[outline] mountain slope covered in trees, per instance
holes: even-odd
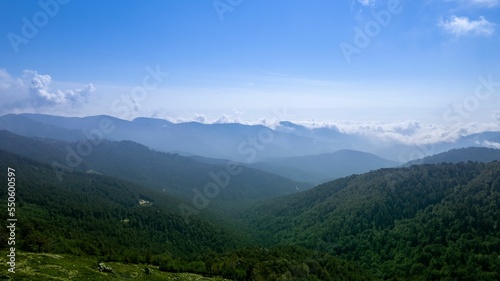
[[[340,150],[332,153],[294,157],[269,159],[251,164],[249,166],[286,177],[296,181],[309,182],[317,184],[325,182],[330,180],[355,174],[359,174],[382,168],[397,167],[399,163],[381,158],[373,154],[354,150]]]
[[[386,168],[359,175],[354,175],[325,183],[304,192],[278,197],[283,186],[296,190],[296,182],[242,166],[241,173],[227,179],[242,190],[225,193],[232,185],[222,190],[219,199],[211,198],[210,202],[227,202],[225,211],[233,213],[223,216],[214,215],[215,209],[203,209],[194,216],[187,216],[179,206],[193,206],[190,193],[193,187],[203,188],[210,179],[210,172],[217,173],[227,168],[221,160],[204,163],[182,156],[157,152],[130,141],[114,142],[101,140],[73,170],[62,170],[62,182],[58,179],[53,166],[25,158],[13,153],[0,150],[0,170],[5,171],[8,165],[16,170],[18,209],[18,219],[23,222],[18,233],[19,249],[23,251],[66,253],[134,263],[151,263],[168,272],[190,272],[241,280],[353,280],[387,279],[412,280],[498,280],[500,276],[500,162],[483,163],[463,160],[494,155],[496,150],[474,149],[451,151],[446,158],[460,163],[426,164],[400,168]],[[0,147],[40,161],[65,163],[69,149],[78,149],[78,144],[52,140],[23,137],[0,130]],[[0,231],[0,244],[6,245],[7,233],[5,228]],[[7,197],[5,188],[0,194],[2,201]],[[271,198],[266,201],[250,200],[259,198]],[[122,179],[107,176],[116,175]]]
[[[211,222],[203,215],[192,217],[187,221],[175,208],[180,201],[143,187],[105,176],[68,171],[62,183],[55,178],[49,165],[24,158],[12,153],[0,150],[0,170],[6,171],[8,167],[15,169],[16,185],[16,216],[20,226],[16,232],[16,251],[62,253],[95,258],[100,261],[119,261],[129,263],[144,263],[159,266],[159,270],[170,272],[190,272],[213,276],[222,276],[237,280],[310,280],[375,280],[367,269],[360,269],[355,263],[341,260],[325,253],[299,247],[281,247],[259,248],[237,229]],[[6,228],[0,228],[0,250],[6,249],[8,234]],[[5,202],[8,196],[5,188],[0,194],[0,199]],[[2,174],[2,181],[7,182],[6,175]]]
[[[326,183],[304,192],[269,200],[254,206],[237,216],[237,223],[228,220],[225,225],[212,221],[209,212],[185,219],[176,207],[183,201],[159,192],[116,179],[91,173],[67,172],[63,182],[58,181],[50,165],[40,163],[0,150],[0,169],[5,170],[9,166],[16,169],[18,207],[18,220],[24,222],[18,233],[18,250],[92,256],[104,260],[117,260],[134,263],[143,262],[158,265],[161,270],[173,272],[189,272],[223,276],[237,280],[276,280],[283,278],[291,280],[368,280],[372,278],[410,280],[498,280],[500,269],[500,232],[498,220],[500,216],[500,162],[478,163],[473,162],[453,164],[419,165],[403,168],[383,169],[360,175],[355,175]],[[6,246],[7,231],[3,228],[0,238]],[[4,189],[0,195],[3,201],[7,196]]]
[[[245,219],[250,220],[250,229],[270,244],[300,245],[309,248],[322,250],[344,259],[356,261],[372,269],[382,278],[396,277],[405,279],[432,280],[442,279],[475,280],[498,280],[500,276],[500,163],[472,163],[423,165],[397,169],[384,169],[361,175],[353,176],[329,182],[305,192],[272,200],[253,209]]]
[[[220,187],[218,194],[209,198],[211,204],[221,201],[232,203],[273,197],[297,192],[297,187],[304,189],[311,186],[308,184],[298,183],[282,177],[259,170],[246,167],[230,161],[226,161],[222,164],[209,164],[196,161],[188,157],[155,151],[137,143],[127,141],[115,142],[102,140],[93,145],[90,141],[86,141],[90,148],[82,148],[82,142],[72,143],[47,139],[23,137],[6,131],[0,131],[0,148],[51,164],[53,168],[53,174],[63,181],[67,172],[73,170],[103,174],[126,180],[183,198],[191,201],[197,193],[192,190],[196,189],[205,196],[205,187],[210,184],[215,184]]]
[[[17,238],[19,242],[18,249],[29,251],[42,251],[103,256],[118,260],[144,260],[153,255],[168,253],[177,257],[187,258],[211,251],[220,252],[237,247],[239,238],[229,231],[199,216],[193,217],[188,221],[177,211],[177,207],[182,201],[140,186],[105,176],[73,172],[67,173],[64,182],[58,181],[49,165],[26,159],[14,154],[0,150],[0,169],[7,172],[7,167],[15,168],[16,182],[17,218],[21,226]],[[6,229],[2,227],[1,245],[6,245],[7,234]],[[3,188],[0,194],[2,200],[7,200],[7,191]],[[2,181],[7,183],[6,174],[2,173]]]
[[[445,162],[446,163],[455,163],[466,162],[470,161],[488,163],[486,162],[500,161],[500,149],[489,148],[483,147],[467,147],[469,148],[454,149],[441,153],[425,157],[425,158],[414,160],[407,163],[403,166],[407,166],[423,164],[437,164]]]

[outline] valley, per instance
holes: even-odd
[[[94,278],[113,280],[127,276],[147,280],[238,280],[406,280],[456,279],[495,280],[500,277],[500,232],[498,221],[500,214],[500,155],[496,149],[476,147],[456,149],[405,164],[387,160],[370,153],[343,149],[330,153],[302,156],[268,158],[249,163],[223,159],[158,151],[130,140],[88,139],[53,139],[46,136],[28,136],[2,130],[0,134],[0,169],[16,168],[16,214],[19,222],[16,231],[19,275],[15,278],[44,278],[53,273],[60,280]],[[71,162],[81,140],[96,143],[77,163]],[[116,269],[114,273],[98,272],[97,265],[100,261]],[[1,229],[0,244],[7,245],[8,229]],[[145,267],[153,269],[154,276],[145,276]],[[7,200],[8,193],[2,190],[1,199]],[[67,130],[64,126],[51,131]]]

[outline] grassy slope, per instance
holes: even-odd
[[[12,273],[8,272],[8,266],[6,262],[6,252],[1,252],[0,259],[0,279],[41,281],[52,280],[127,280],[197,280],[201,281],[210,280],[230,280],[218,277],[214,278],[210,278],[195,274],[185,273],[170,273],[158,271],[158,267],[147,265],[141,265],[110,262],[105,264],[113,269],[115,274],[99,272],[97,267],[98,263],[95,258],[80,257],[68,255],[54,255],[56,254],[17,252],[16,254],[17,258],[16,273]],[[145,268],[153,269],[151,274],[145,274]]]

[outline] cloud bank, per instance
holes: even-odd
[[[492,8],[496,7],[500,5],[500,0],[463,0],[460,2],[466,2],[463,4],[474,7],[479,7]]]
[[[367,6],[371,5],[376,1],[374,0],[357,0],[357,2],[364,6]]]
[[[194,113],[192,117],[174,117],[163,114],[152,117],[165,119],[173,123],[194,122],[206,124],[213,124],[236,123],[247,125],[261,125],[282,131],[293,132],[293,126],[303,127],[303,129],[321,129],[322,132],[330,132],[362,137],[371,141],[375,144],[387,145],[394,144],[419,145],[432,144],[442,142],[453,142],[464,136],[489,131],[500,131],[500,123],[495,121],[500,119],[500,110],[491,115],[491,122],[487,123],[473,122],[449,123],[422,123],[416,120],[396,121],[392,122],[364,121],[349,121],[345,120],[329,121],[311,121],[297,120],[289,115],[270,116],[266,118],[256,119],[249,119],[237,114],[228,114],[214,115],[210,117],[199,113]],[[280,125],[280,121],[288,121],[295,125],[285,126]]]
[[[495,31],[496,24],[490,22],[481,16],[476,20],[472,20],[467,17],[460,17],[453,15],[449,19],[445,20],[441,19],[439,25],[445,32],[453,35],[459,37],[471,35],[478,36],[491,36]]]
[[[55,89],[51,87],[53,81],[51,76],[47,74],[41,74],[34,70],[24,70],[21,76],[17,77],[12,76],[4,69],[0,69],[0,97],[2,97],[0,104],[0,113],[31,111],[37,112],[41,109],[45,110],[56,107],[78,107],[83,104],[87,103],[90,96],[95,90],[93,84],[89,84],[80,89]]]

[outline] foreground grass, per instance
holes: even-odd
[[[228,280],[219,277],[215,278],[210,278],[195,274],[183,273],[168,273],[159,271],[157,266],[146,265],[126,264],[113,262],[105,263],[105,265],[112,268],[115,273],[106,273],[98,271],[98,264],[96,259],[85,257],[80,257],[68,255],[61,255],[41,253],[16,252],[16,266],[15,273],[8,272],[6,252],[2,251],[0,258],[0,279],[41,281],[50,280],[175,280],[179,281],[186,280],[200,281],[219,280],[219,281]]]

